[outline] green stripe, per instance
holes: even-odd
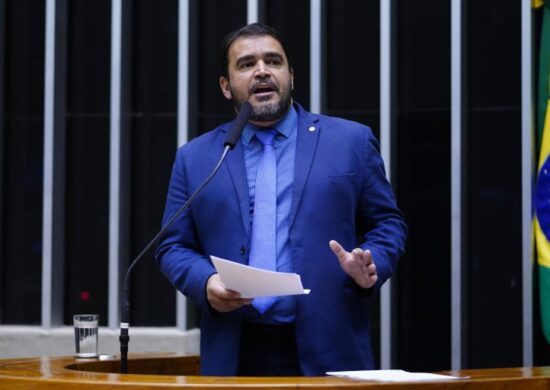
[[[541,36],[540,56],[538,80],[537,119],[537,129],[539,144],[540,148],[544,128],[545,114],[550,92],[549,73],[550,75],[550,8],[546,6],[543,9],[543,22]]]
[[[541,318],[542,320],[543,332],[548,342],[550,343],[550,267],[540,266],[539,267],[540,298]]]

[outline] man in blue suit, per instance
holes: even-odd
[[[252,115],[240,139],[217,175],[161,239],[157,251],[157,260],[162,271],[175,287],[196,303],[201,312],[201,374],[206,375],[324,375],[326,371],[366,369],[374,368],[369,327],[368,302],[395,270],[404,249],[406,227],[386,177],[377,141],[368,127],[348,120],[309,113],[292,100],[293,71],[289,56],[282,40],[275,30],[265,25],[251,24],[229,34],[222,47],[220,87],[225,97],[233,103],[237,112],[246,100],[253,106]],[[272,245],[276,270],[300,273],[305,288],[312,289],[309,295],[279,297],[260,309],[260,300],[242,299],[237,292],[226,290],[209,258],[214,255],[244,264],[252,264],[254,253],[267,243]],[[209,174],[218,161],[230,123],[226,123],[184,145],[177,152],[166,203],[164,222],[180,207]],[[275,173],[272,190],[276,204],[272,207],[255,207],[266,175],[261,165],[268,148],[272,148]],[[261,214],[273,223],[273,240],[256,232]],[[269,132],[275,138],[264,147],[263,137]]]

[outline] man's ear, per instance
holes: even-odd
[[[229,80],[224,77],[225,76],[220,76],[219,81],[220,87],[223,94],[226,99],[231,100],[232,98],[232,96],[230,88]]]
[[[294,89],[294,77],[293,68],[291,68],[289,69],[290,73],[291,90],[292,92]]]

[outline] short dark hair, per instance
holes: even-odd
[[[259,23],[253,23],[244,26],[226,35],[221,44],[220,67],[220,75],[221,75],[228,79],[229,77],[229,72],[228,68],[229,64],[228,57],[229,48],[237,39],[241,38],[265,36],[270,36],[279,42],[282,47],[288,62],[289,69],[292,69],[292,59],[281,35],[272,27]]]

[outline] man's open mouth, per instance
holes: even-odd
[[[254,94],[260,94],[273,92],[277,90],[277,88],[271,83],[260,83],[255,85],[254,85],[251,92]]]

